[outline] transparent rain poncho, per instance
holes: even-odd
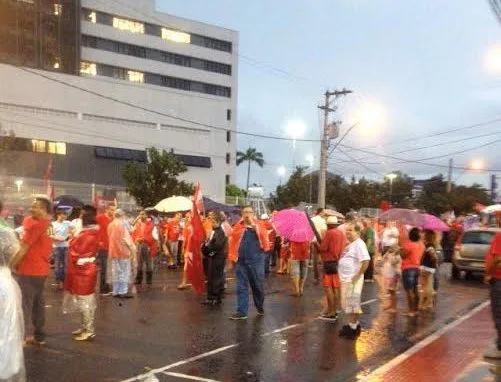
[[[22,300],[20,288],[14,279],[8,266],[10,261],[19,249],[19,243],[13,230],[2,228],[0,230],[0,381],[17,382],[21,382],[26,380],[25,373],[23,351],[24,329],[24,323],[22,309]]]

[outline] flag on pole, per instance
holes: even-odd
[[[199,183],[197,183],[195,187],[195,189],[193,199],[200,215],[200,213],[204,214],[205,210],[204,212],[203,194],[202,196],[201,188]]]
[[[206,239],[205,232],[200,214],[200,211],[197,205],[197,198],[201,198],[201,194],[200,185],[198,184],[195,189],[192,211],[192,218],[191,222],[192,232],[190,240],[190,249],[187,266],[187,276],[194,289],[201,295],[204,291],[205,284],[201,248],[204,241]]]
[[[49,159],[48,165],[44,176],[44,185],[46,190],[46,194],[48,195],[50,201],[53,202],[54,200],[54,189],[52,185],[51,179],[53,175],[53,165],[52,161],[53,161],[52,155]]]

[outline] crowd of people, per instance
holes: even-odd
[[[217,305],[222,303],[226,287],[226,274],[234,268],[237,300],[235,313],[229,318],[236,320],[246,320],[249,312],[249,290],[259,317],[265,314],[264,281],[273,268],[278,275],[290,275],[293,297],[302,299],[309,268],[313,268],[314,284],[322,284],[325,295],[325,310],[318,318],[332,322],[337,322],[339,313],[344,312],[346,323],[338,334],[353,341],[361,334],[360,316],[362,312],[361,298],[364,284],[377,282],[384,302],[383,309],[390,314],[397,313],[397,291],[401,286],[407,295],[408,310],[404,313],[411,317],[433,309],[439,284],[440,244],[443,240],[441,233],[403,225],[399,223],[349,215],[344,219],[330,215],[321,208],[310,221],[316,235],[313,240],[298,242],[282,237],[273,225],[273,216],[263,215],[257,218],[251,206],[242,207],[240,220],[232,226],[224,213],[209,210],[201,222],[205,238],[198,251],[191,247],[194,224],[191,213],[176,213],[169,217],[154,216],[150,211],[142,211],[134,219],[111,203],[98,213],[93,206],[87,205],[73,212],[72,220],[64,210],[56,210],[52,220],[50,202],[43,198],[35,198],[29,213],[15,230],[0,218],[0,288],[10,294],[11,298],[1,300],[11,326],[18,322],[17,327],[8,329],[9,357],[23,357],[16,343],[44,345],[46,341],[44,292],[52,258],[57,288],[64,290],[63,309],[67,311],[79,311],[82,323],[72,334],[76,341],[91,341],[95,336],[96,288],[102,296],[127,299],[134,298],[136,290],[147,291],[153,282],[156,266],[164,262],[169,269],[182,268],[180,291],[189,288],[187,269],[190,256],[201,253],[206,285],[206,295],[203,304]],[[493,310],[499,317],[499,286],[501,262],[495,253],[487,267],[493,290]],[[25,337],[22,316],[31,335]],[[23,362],[12,362],[12,371]],[[501,316],[496,326],[501,332]]]

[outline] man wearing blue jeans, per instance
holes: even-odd
[[[237,280],[237,312],[230,318],[234,320],[242,320],[247,319],[249,302],[248,293],[249,284],[250,285],[258,315],[264,315],[264,285],[263,287],[265,254],[269,249],[269,245],[268,234],[262,222],[258,221],[254,216],[253,207],[247,206],[242,209],[242,219],[234,227],[230,239],[228,256],[231,262],[236,263],[235,273]]]

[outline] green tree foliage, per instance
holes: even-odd
[[[183,163],[179,161],[173,153],[151,147],[147,149],[148,159],[148,163],[129,162],[124,170],[123,177],[127,185],[127,190],[135,199],[138,204],[143,207],[148,207],[153,206],[161,200],[174,195],[181,195],[188,196],[192,194],[194,185],[178,180],[178,176],[188,170]]]
[[[246,152],[242,152],[238,151],[236,155],[237,160],[236,161],[237,166],[239,166],[245,162],[247,162],[248,167],[247,170],[247,175],[246,190],[250,189],[249,188],[250,180],[250,174],[251,164],[253,163],[257,164],[261,169],[264,165],[264,161],[263,154],[259,152],[254,148],[248,148]]]
[[[245,190],[243,190],[236,185],[232,184],[230,184],[226,186],[226,196],[237,197],[244,197],[247,195],[246,194]]]

